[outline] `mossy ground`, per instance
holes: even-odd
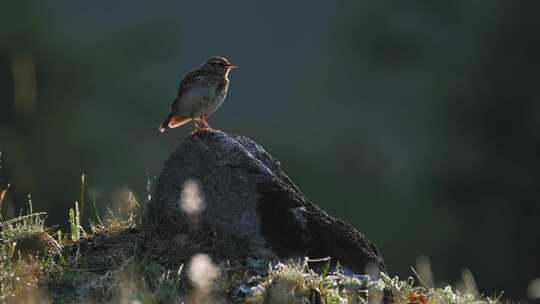
[[[438,303],[497,303],[501,300],[479,296],[474,290],[459,292],[449,286],[444,288],[432,288],[411,278],[404,281],[382,273],[379,280],[368,280],[364,277],[346,275],[338,269],[323,268],[315,272],[310,266],[309,260],[291,260],[284,264],[262,259],[255,259],[241,254],[241,244],[222,244],[217,240],[202,240],[187,236],[181,236],[176,240],[161,240],[144,229],[141,221],[145,206],[135,201],[136,207],[122,217],[111,213],[108,221],[103,222],[97,217],[98,224],[91,225],[88,233],[81,227],[77,203],[69,213],[71,231],[65,233],[45,227],[46,214],[33,212],[30,201],[29,213],[12,219],[0,219],[0,303],[266,303],[407,303],[411,304]],[[233,259],[227,259],[227,253],[234,250]]]

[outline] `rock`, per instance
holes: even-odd
[[[151,242],[146,246],[155,246],[155,237],[166,240],[168,255],[178,251],[204,251],[216,259],[232,259],[244,257],[286,258],[299,257],[321,258],[329,256],[343,266],[357,273],[365,273],[366,264],[375,265],[381,270],[385,270],[384,262],[375,245],[349,224],[334,218],[306,199],[300,190],[281,169],[281,164],[255,142],[246,137],[230,135],[220,131],[195,133],[186,139],[167,160],[157,182],[144,219],[145,228],[152,233]],[[186,244],[199,244],[190,250]]]

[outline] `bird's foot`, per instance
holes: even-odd
[[[201,116],[200,119],[202,122],[204,126],[204,129],[208,129],[212,130],[212,129],[207,121],[205,116]]]
[[[216,130],[212,128],[208,126],[209,127],[204,127],[199,129],[199,132],[213,132]]]
[[[216,130],[212,128],[208,128],[204,127],[205,128],[194,129],[191,133],[191,135],[198,133],[209,132],[215,132]]]
[[[195,118],[193,120],[195,127],[191,134],[194,134],[198,132],[211,132],[215,131],[214,129],[210,127],[210,126],[206,120],[205,116],[203,116],[199,118],[202,123],[205,126],[201,128],[198,124]]]

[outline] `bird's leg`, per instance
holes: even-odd
[[[196,118],[193,118],[192,120],[194,124],[194,131],[193,129],[192,134],[197,132],[201,130],[201,129],[197,122]]]
[[[202,130],[209,130],[209,131],[213,130],[208,123],[205,117],[206,116],[201,116],[201,120],[204,125],[204,129]]]
[[[196,119],[194,117],[193,120],[192,120],[194,124],[195,129],[198,130],[200,129],[200,127]]]

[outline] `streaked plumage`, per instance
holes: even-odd
[[[225,58],[221,57],[212,57],[204,64],[197,69],[190,72],[184,76],[180,83],[178,95],[172,104],[168,115],[159,128],[160,132],[163,133],[169,128],[175,128],[191,121],[195,123],[195,130],[200,130],[196,120],[201,120],[205,126],[204,130],[210,128],[206,121],[207,117],[216,111],[223,102],[226,96],[229,82],[228,75],[230,71],[236,67]]]

